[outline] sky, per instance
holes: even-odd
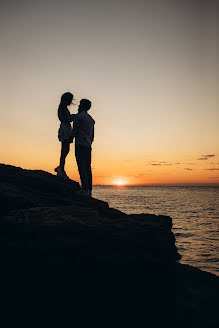
[[[57,135],[59,125],[57,110],[61,95],[67,91],[72,92],[77,102],[82,98],[91,99],[92,105],[89,113],[95,120],[95,140],[93,144],[92,158],[93,184],[114,184],[120,181],[126,184],[164,185],[169,184],[219,184],[219,8],[219,2],[215,0],[176,0],[148,1],[144,0],[78,1],[63,0],[45,1],[2,0],[0,4],[1,84],[0,109],[1,113],[0,127],[1,153],[0,162],[28,169],[40,169],[53,173],[55,167],[59,164],[60,146]],[[66,162],[66,172],[73,179],[79,181],[79,177],[74,152],[74,143]],[[71,113],[77,113],[77,106],[70,106]]]

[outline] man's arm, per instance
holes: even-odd
[[[91,142],[93,142],[94,138],[94,124],[93,126],[91,138]]]

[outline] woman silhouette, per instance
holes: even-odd
[[[60,127],[58,131],[58,138],[61,143],[61,151],[60,162],[59,166],[54,169],[58,176],[65,178],[69,178],[68,177],[64,169],[65,165],[65,160],[69,152],[70,148],[70,143],[72,143],[72,127],[70,122],[74,121],[75,114],[70,114],[69,110],[68,110],[67,106],[71,105],[74,98],[72,94],[70,92],[66,92],[61,96],[61,100],[58,109],[58,117],[61,123],[60,122]]]

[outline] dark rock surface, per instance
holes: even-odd
[[[183,326],[200,326],[217,327],[218,290],[219,278],[211,274],[177,262],[180,257],[175,246],[175,238],[171,230],[172,222],[171,217],[142,214],[138,215],[127,215],[110,207],[103,201],[75,194],[80,185],[72,180],[66,181],[44,171],[28,170],[1,164],[0,169],[0,186],[1,212],[0,229],[1,261],[1,294],[4,300],[5,314],[6,319],[11,325],[15,317],[19,320],[23,320],[30,327],[39,327],[42,317],[48,320],[47,326],[53,326],[55,322],[60,326],[71,326],[77,321],[77,326],[125,327],[129,325],[134,327]],[[6,314],[13,304],[16,315],[11,317]],[[40,313],[36,318],[36,308]]]

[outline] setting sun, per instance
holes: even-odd
[[[123,180],[119,179],[121,180],[117,180],[113,183],[118,186],[122,186],[126,184],[125,183],[124,180]]]

